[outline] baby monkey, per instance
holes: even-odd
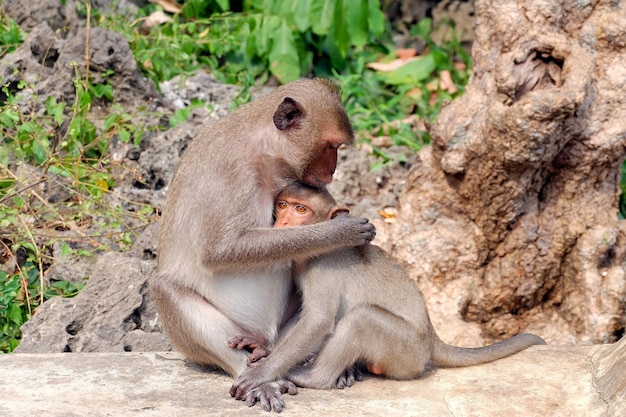
[[[285,377],[299,386],[318,389],[339,388],[353,383],[358,374],[354,366],[361,363],[372,373],[394,379],[413,379],[422,374],[429,365],[448,367],[472,366],[504,358],[534,345],[546,344],[542,338],[531,334],[520,334],[490,346],[475,348],[461,348],[448,345],[441,341],[434,330],[421,292],[393,257],[375,245],[368,244],[358,247],[347,247],[308,259],[296,259],[294,263],[294,278],[302,297],[302,307],[299,319],[274,348],[271,354],[245,371],[234,383],[230,393],[252,405],[257,399],[267,404],[273,398],[264,398],[255,389],[266,382]],[[275,206],[275,227],[287,227],[305,225],[347,215],[348,209],[338,207],[334,199],[326,189],[316,189],[296,183],[285,188],[277,198]],[[299,365],[313,355],[312,365],[303,366]]]

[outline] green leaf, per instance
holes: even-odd
[[[332,29],[334,42],[342,57],[345,58],[351,41],[350,36],[348,33],[348,25],[345,19],[344,8],[344,0],[337,0],[333,17],[334,21],[333,30]]]
[[[92,94],[98,98],[103,98],[103,97],[109,101],[113,102],[113,93],[112,86],[107,84],[96,84],[89,86],[89,90]]]
[[[416,36],[424,40],[430,40],[430,36],[432,23],[432,19],[428,18],[425,18],[421,20],[411,28],[410,33],[411,35]]]
[[[369,17],[368,0],[345,0],[345,4],[343,8],[343,12],[341,16],[342,20],[340,23],[336,18],[335,21],[335,25],[340,24],[345,28],[347,38],[351,44],[361,48],[368,42],[368,21]],[[336,8],[339,9],[339,4]],[[337,12],[335,16],[337,18]]]
[[[403,85],[401,84],[415,85],[429,77],[436,68],[436,64],[432,54],[427,55],[410,62],[391,72],[385,73],[381,73],[380,76],[388,83],[394,85]]]
[[[46,160],[47,154],[47,148],[40,140],[34,139],[32,145],[32,150],[35,161],[37,164],[41,164]]]
[[[107,117],[104,122],[104,132],[109,131],[113,124],[117,121],[118,117],[118,115],[114,113],[107,116]]]
[[[266,55],[270,50],[271,39],[275,36],[279,23],[279,18],[272,16],[266,16],[264,17],[259,17],[254,19],[256,24],[259,28],[258,34],[256,37],[256,50],[260,56]]]
[[[22,314],[21,309],[20,309],[18,304],[14,303],[13,303],[8,306],[7,315],[7,319],[20,326],[23,322]]]
[[[24,199],[20,196],[14,196],[11,200],[11,201],[15,207],[19,209],[25,207],[26,203]]]
[[[291,16],[290,16],[297,29],[301,32],[306,32],[311,26],[311,20],[309,19],[312,0],[296,0],[289,2],[292,9]]]
[[[129,142],[131,135],[126,129],[121,129],[118,134],[119,134],[119,137],[122,142],[125,143]]]
[[[215,0],[218,5],[221,9],[222,12],[224,12],[228,10],[230,10],[230,4],[229,0]]]
[[[379,0],[368,0],[368,4],[369,20],[368,22],[369,30],[375,37],[380,36],[385,30],[385,18],[384,14],[381,9]]]
[[[0,115],[0,126],[12,128],[18,123],[20,119],[19,115],[16,111],[7,108],[7,109],[1,112]]]
[[[61,256],[65,256],[69,255],[72,251],[71,247],[66,243],[63,243],[61,246]]]
[[[280,25],[279,29],[274,38],[269,55],[270,71],[282,84],[299,79],[300,74],[299,56],[297,52],[293,34],[287,23],[283,20]]]
[[[336,0],[312,0],[309,13],[313,33],[320,35],[328,34],[332,25],[336,4]]]
[[[71,176],[70,172],[62,167],[61,167],[54,165],[49,166],[49,171],[54,174],[56,174],[62,176],[66,178],[70,178]]]

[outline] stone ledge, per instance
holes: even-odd
[[[349,389],[319,391],[302,388],[297,396],[287,396],[283,416],[344,416],[348,415],[395,416],[599,416],[616,417],[626,415],[626,338],[613,345],[579,346],[535,346],[510,358],[475,367],[437,370],[421,379],[412,381],[393,381],[370,377]],[[9,354],[0,356],[0,415],[7,417],[18,416],[215,416],[268,415],[259,406],[249,408],[229,397],[230,378],[198,367],[185,361],[180,354],[172,352],[150,353]]]

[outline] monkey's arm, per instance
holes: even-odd
[[[233,233],[226,238],[207,246],[203,258],[204,265],[209,269],[250,267],[292,260],[295,257],[301,258],[308,257],[331,251],[346,246],[359,246],[370,242],[375,236],[375,227],[365,218],[339,218],[332,220],[305,226],[278,228],[267,228],[247,229],[237,234]]]

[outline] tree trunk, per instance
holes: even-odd
[[[409,263],[409,271],[426,294],[434,324],[444,340],[460,343],[489,342],[524,330],[535,332],[553,343],[604,343],[616,340],[624,333],[626,232],[625,222],[618,219],[620,168],[626,154],[626,7],[619,1],[519,1],[477,0],[474,52],[474,71],[465,95],[447,106],[431,129],[432,146],[421,151],[409,176],[394,229],[394,254]]]

